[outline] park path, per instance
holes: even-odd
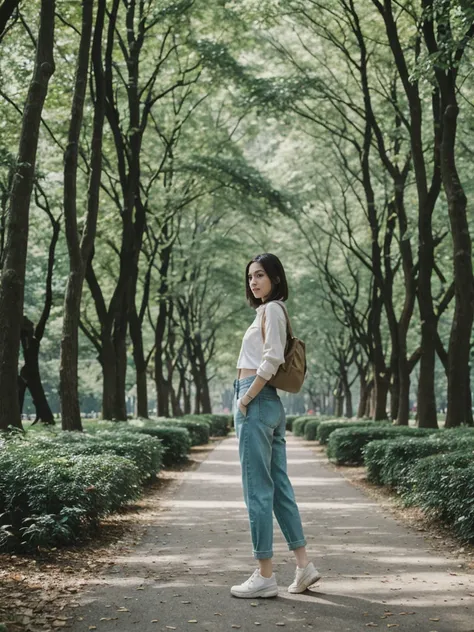
[[[72,632],[84,632],[93,629],[103,632],[199,631],[220,632],[236,629],[246,632],[257,629],[267,632],[282,629],[294,632],[313,630],[320,632],[359,632],[374,628],[404,632],[474,632],[474,576],[459,570],[457,560],[445,558],[429,549],[421,534],[398,523],[390,514],[325,463],[325,458],[294,437],[288,437],[288,462],[312,557],[324,577],[314,589],[301,595],[290,595],[286,589],[293,579],[294,562],[275,523],[275,568],[280,589],[278,598],[263,600],[241,600],[230,597],[229,587],[244,580],[254,569],[245,507],[242,498],[236,437],[232,436],[218,443],[199,467],[186,473],[171,497],[165,498],[151,515],[146,532],[133,551],[115,559],[113,564],[100,579],[91,577],[79,599],[80,605],[74,612]]]

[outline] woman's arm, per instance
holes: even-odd
[[[245,394],[240,398],[239,402],[246,408],[250,403],[260,392],[267,383],[267,380],[264,380],[260,375],[256,375],[255,379]]]

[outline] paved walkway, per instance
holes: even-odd
[[[292,437],[288,439],[289,469],[301,512],[311,554],[323,577],[315,589],[300,595],[290,595],[286,589],[293,579],[294,563],[275,522],[275,568],[280,589],[278,598],[263,600],[241,600],[230,597],[229,586],[244,580],[254,570],[246,511],[242,499],[236,437],[231,437],[220,442],[198,469],[188,472],[173,497],[165,500],[166,510],[158,512],[142,541],[132,553],[118,559],[106,577],[82,594],[80,607],[74,611],[73,632],[84,632],[94,628],[103,632],[168,631],[220,632],[234,629],[272,631],[281,628],[294,632],[313,629],[322,632],[358,632],[373,628],[406,632],[474,632],[474,577],[457,569],[457,561],[447,559],[429,551],[421,535],[398,524],[393,517],[331,469],[302,442]]]

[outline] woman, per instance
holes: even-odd
[[[273,510],[290,549],[294,552],[297,564],[295,579],[288,589],[289,593],[301,593],[320,579],[319,573],[308,559],[304,534],[292,487],[287,474],[285,433],[286,423],[284,410],[276,390],[268,382],[283,362],[287,335],[287,318],[284,303],[288,297],[288,288],[284,269],[279,259],[274,254],[264,253],[253,258],[246,267],[246,294],[250,305],[256,309],[256,317],[244,336],[237,366],[239,374],[235,384],[236,407],[235,424],[239,445],[244,497],[248,509],[254,557],[258,560],[259,567],[246,582],[231,588],[231,594],[241,598],[272,597],[277,595],[278,589],[272,566]]]

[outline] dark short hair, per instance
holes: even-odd
[[[249,269],[252,263],[260,263],[270,279],[272,285],[272,289],[266,302],[273,300],[279,300],[286,301],[289,295],[285,271],[281,262],[278,257],[270,253],[263,253],[256,256],[247,264],[245,274],[246,296],[250,305],[255,308],[262,304],[261,298],[255,298],[250,289],[249,281],[248,277],[249,273]]]

